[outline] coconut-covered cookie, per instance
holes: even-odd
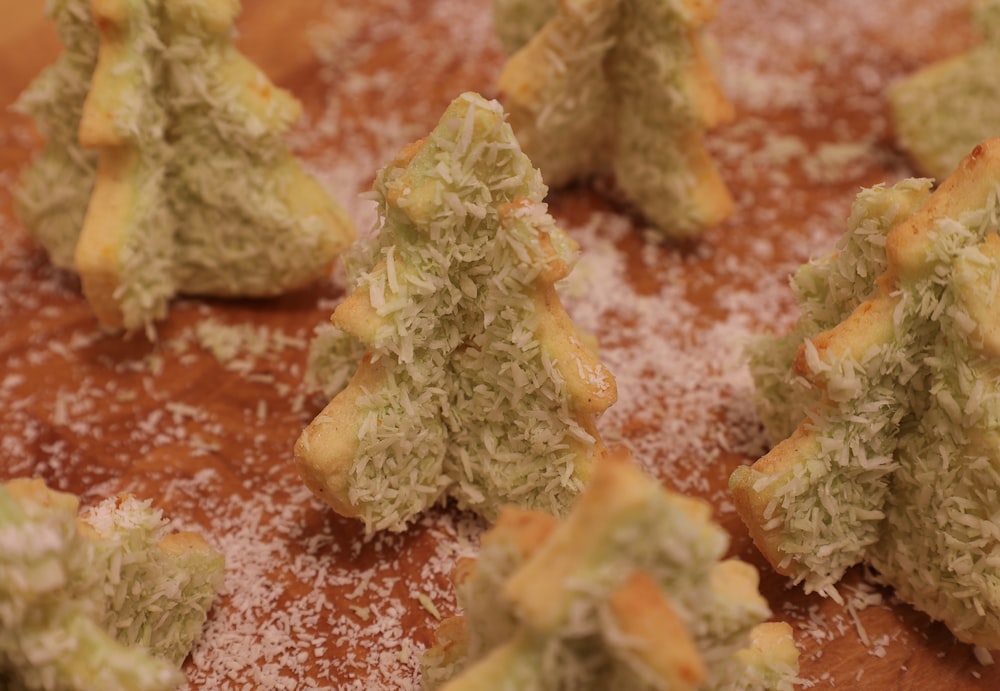
[[[0,684],[3,688],[129,691],[165,691],[176,689],[185,679],[179,667],[201,633],[208,611],[223,583],[223,558],[196,533],[170,532],[159,511],[130,496],[113,497],[78,515],[77,497],[47,488],[41,480],[18,480],[0,484]]]
[[[75,246],[74,267],[80,274],[83,291],[100,322],[112,327],[136,330],[165,315],[168,299],[178,290],[172,276],[174,220],[170,215],[164,187],[169,156],[165,135],[167,116],[163,102],[155,94],[166,87],[159,68],[158,2],[154,0],[132,0],[123,3],[104,0],[92,3],[95,27],[100,25],[98,58],[81,115],[78,137],[81,146],[98,152],[98,165],[84,221]]]
[[[454,100],[428,137],[405,148],[376,177],[374,192],[382,222],[376,234],[358,245],[346,265],[352,290],[332,315],[338,331],[324,337],[313,363],[345,363],[350,352],[364,351],[353,378],[301,434],[294,455],[307,484],[341,514],[362,518],[368,530],[401,529],[419,512],[446,496],[485,516],[494,517],[500,505],[508,503],[561,515],[581,490],[603,450],[594,419],[617,398],[614,378],[580,337],[561,304],[553,284],[568,274],[577,248],[546,211],[542,178],[520,149],[498,103],[467,92]],[[344,376],[337,367],[332,372],[313,372],[310,379],[320,382]]]
[[[464,689],[791,689],[796,681],[798,656],[788,624],[766,622],[770,610],[757,591],[757,571],[739,560],[722,560],[729,536],[712,521],[706,503],[669,492],[634,466],[622,451],[599,462],[594,478],[564,521],[536,512],[507,509],[483,537],[479,558],[458,563],[453,577],[464,616],[442,621],[433,646],[423,660],[425,688]]]
[[[493,0],[493,13],[495,29],[505,53],[511,54],[523,47],[558,10],[559,0]]]
[[[171,175],[167,187],[171,213],[178,220],[174,240],[174,276],[180,292],[198,295],[227,296],[271,296],[297,289],[326,274],[332,262],[355,238],[351,221],[314,178],[310,176],[284,143],[284,134],[300,116],[301,104],[288,92],[277,87],[231,43],[232,29],[239,7],[238,0],[171,0],[164,2],[165,68],[171,91],[168,104],[171,124]]]
[[[939,179],[947,177],[963,157],[982,141],[1000,135],[1000,86],[995,78],[996,66],[1000,60],[1000,0],[979,0],[973,6],[972,18],[983,39],[978,45],[963,53],[931,64],[891,85],[888,95],[896,141],[909,156],[920,173]]]
[[[219,296],[270,296],[296,289],[324,274],[354,236],[349,220],[293,157],[281,138],[300,113],[293,96],[279,89],[231,45],[231,29],[240,4],[235,0],[206,2],[149,0],[62,0],[50,6],[66,48],[60,58],[19,98],[18,107],[36,120],[49,141],[24,176],[17,193],[18,216],[58,265],[79,271],[84,292],[101,322],[115,328],[142,329],[164,316],[171,297],[178,293]]]
[[[617,187],[663,235],[674,238],[692,237],[731,213],[733,201],[705,145],[706,131],[732,118],[733,112],[706,57],[702,30],[715,14],[715,3],[690,0],[667,3],[648,0],[566,0],[530,41],[508,59],[498,82],[503,101],[518,139],[549,185],[556,186],[597,174],[613,173]],[[520,15],[515,3],[498,3],[498,26],[505,27]]]
[[[56,60],[40,74],[20,96],[13,107],[32,118],[37,128],[45,138],[44,147],[24,173],[14,192],[15,209],[19,219],[46,250],[53,265],[72,270],[74,253],[93,185],[97,163],[97,152],[83,149],[77,137],[83,105],[88,95],[91,77],[97,60],[98,38],[90,13],[88,2],[79,0],[57,0],[47,5],[47,12],[54,23],[63,49]]]
[[[734,501],[758,546],[775,568],[814,590],[837,598],[836,583],[850,566],[864,562],[875,568],[878,579],[894,588],[896,595],[945,623],[961,640],[991,648],[1000,647],[1000,595],[994,585],[1000,577],[1000,539],[994,498],[1000,487],[1000,332],[995,307],[1000,276],[1000,140],[991,140],[976,148],[934,193],[925,179],[864,191],[855,204],[848,232],[833,255],[801,270],[795,280],[804,314],[792,338],[770,343],[756,344],[753,365],[758,390],[767,402],[764,416],[780,443],[751,467],[738,468],[730,478]]]

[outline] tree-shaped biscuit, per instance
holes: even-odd
[[[34,159],[14,191],[15,210],[18,217],[46,249],[53,264],[61,268],[72,268],[74,253],[93,185],[98,155],[80,146],[77,136],[80,120],[98,54],[98,39],[87,3],[80,0],[56,0],[47,5],[47,10],[56,27],[63,49],[56,61],[44,70],[19,97],[13,108],[31,117],[45,139],[44,148]]]
[[[1000,135],[1000,88],[995,77],[996,66],[1000,60],[1000,2],[996,0],[979,0],[973,6],[973,19],[982,37],[981,43],[966,52],[929,65],[895,83],[888,92],[896,141],[906,152],[921,173],[940,179],[949,175],[963,157],[982,141]]]
[[[603,448],[593,422],[616,398],[614,378],[579,338],[552,284],[568,274],[576,245],[556,226],[541,201],[546,191],[539,174],[520,149],[498,103],[465,93],[452,103],[428,138],[407,147],[377,175],[374,190],[381,218],[381,230],[359,246],[347,266],[353,291],[335,310],[332,321],[342,332],[332,340],[358,340],[366,352],[352,380],[302,433],[294,455],[308,485],[342,514],[361,517],[369,530],[402,529],[414,515],[447,495],[461,505],[491,517],[504,502],[561,514],[583,486]]]
[[[504,50],[508,54],[514,53],[527,43],[551,17],[557,13],[560,0],[493,0],[493,13],[495,29]]]
[[[238,0],[92,0],[62,0],[51,8],[66,43],[62,57],[21,97],[20,108],[35,117],[50,141],[25,175],[18,193],[19,216],[59,265],[78,270],[85,294],[102,324],[137,330],[164,316],[169,299],[176,293],[219,296],[270,296],[296,289],[325,273],[353,236],[350,222],[292,156],[281,138],[299,114],[299,103],[277,87],[231,45],[232,24],[239,9]]]
[[[81,117],[78,135],[81,146],[99,152],[97,174],[75,250],[74,265],[80,275],[84,293],[101,323],[133,330],[165,315],[168,300],[177,290],[172,273],[174,222],[170,215],[164,187],[170,153],[165,138],[166,110],[156,94],[164,89],[163,75],[159,69],[158,3],[152,0],[94,0],[91,4],[100,38],[98,58]]]
[[[618,189],[667,237],[691,237],[726,217],[732,210],[731,198],[705,146],[705,131],[732,118],[732,110],[704,54],[702,27],[714,17],[715,3],[691,0],[669,3],[647,0],[565,0],[557,12],[530,41],[507,61],[498,83],[514,129],[524,149],[550,185],[556,186],[594,174],[613,173]],[[497,21],[501,27],[508,23],[501,14]],[[507,8],[500,2],[496,9],[500,14]]]
[[[780,345],[778,350],[788,354],[784,369],[766,357],[756,359],[758,388],[776,399],[768,414],[787,419],[771,429],[795,429],[752,467],[737,468],[730,481],[737,507],[759,547],[775,568],[812,589],[837,598],[835,585],[849,566],[866,561],[898,595],[947,625],[961,640],[993,648],[1000,647],[1000,541],[995,498],[1000,489],[1000,333],[995,306],[1000,278],[1000,140],[991,140],[976,148],[932,195],[927,181],[907,181],[892,189],[868,190],[855,206],[851,235],[836,254],[797,277],[805,315],[797,351]],[[807,382],[812,389],[781,400],[781,382]],[[855,293],[845,289],[853,255],[860,278]],[[840,319],[827,328],[826,319]]]
[[[180,291],[190,294],[224,296],[270,296],[297,289],[323,275],[333,260],[354,239],[351,221],[293,156],[283,140],[288,128],[300,117],[301,105],[290,93],[277,87],[231,43],[232,26],[239,9],[239,0],[166,0],[164,4],[165,65],[170,92],[170,132],[173,176],[168,189],[172,215],[179,220],[176,231],[174,269]]]
[[[563,522],[541,513],[507,508],[483,539],[478,559],[459,562],[453,578],[465,616],[441,622],[436,643],[423,660],[425,687],[459,691],[467,689],[791,689],[799,658],[787,623],[764,623],[770,611],[758,592],[755,568],[737,560],[721,561],[729,536],[712,521],[706,503],[666,491],[632,464],[625,453],[615,453],[599,462],[594,478]]]
[[[48,489],[40,480],[18,479],[0,485],[0,536],[4,537],[0,558],[0,680],[4,688],[29,689],[172,691],[184,681],[180,666],[199,637],[209,609],[223,584],[223,559],[197,533],[167,533],[167,522],[149,504],[127,495],[108,499],[79,515],[77,497]]]

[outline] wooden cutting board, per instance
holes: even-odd
[[[29,473],[90,500],[123,490],[150,498],[181,526],[198,529],[228,557],[227,590],[186,668],[192,689],[418,688],[419,657],[440,617],[457,610],[447,575],[457,556],[474,553],[483,523],[448,508],[433,511],[406,533],[365,539],[359,525],[335,515],[305,492],[291,464],[291,444],[324,401],[301,387],[308,339],[344,294],[336,276],[296,295],[264,302],[177,300],[155,344],[99,331],[72,276],[52,269],[11,213],[10,186],[39,143],[26,121],[3,111],[0,132],[0,479]],[[858,188],[914,175],[893,145],[882,93],[900,75],[972,44],[963,2],[722,0],[713,30],[719,70],[738,113],[735,122],[710,136],[710,146],[738,203],[734,216],[696,242],[680,246],[648,244],[636,219],[598,184],[553,192],[549,209],[583,247],[578,267],[561,292],[576,324],[597,334],[603,358],[619,379],[619,401],[599,422],[604,438],[631,446],[638,461],[671,487],[707,498],[733,537],[731,552],[757,565],[775,617],[792,623],[801,652],[801,676],[815,688],[888,689],[992,689],[1000,686],[1000,670],[978,663],[971,648],[853,572],[842,588],[848,607],[790,588],[756,553],[725,492],[729,472],[763,453],[765,443],[752,406],[740,345],[753,334],[786,329],[795,315],[787,276],[802,261],[825,252],[843,231],[850,204]],[[493,31],[489,0],[285,0],[245,0],[238,45],[306,105],[306,116],[290,141],[363,231],[375,220],[370,203],[357,197],[400,146],[427,133],[452,97],[468,89],[492,97],[503,58]],[[4,2],[0,42],[0,100],[7,105],[60,48],[37,3]]]

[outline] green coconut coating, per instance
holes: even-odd
[[[427,139],[378,172],[373,192],[382,219],[377,234],[358,244],[346,262],[352,294],[338,307],[333,319],[344,331],[326,333],[313,349],[311,382],[345,381],[342,367],[354,349],[344,339],[363,343],[366,355],[358,373],[371,378],[348,385],[300,438],[296,459],[315,489],[335,494],[334,506],[360,515],[370,530],[399,529],[425,508],[448,496],[482,515],[492,516],[506,502],[561,514],[580,491],[601,448],[592,417],[614,400],[615,380],[578,338],[546,275],[558,265],[564,273],[575,258],[575,247],[540,203],[546,191],[540,176],[520,149],[499,105],[472,93],[457,97]],[[336,435],[357,442],[345,457],[324,451],[314,438],[325,425],[342,423],[350,428]],[[345,493],[331,488],[333,474],[343,478]],[[319,370],[340,363],[330,372]]]
[[[706,505],[668,492],[631,466],[610,477],[603,466],[572,512],[561,522],[505,515],[498,526],[486,535],[472,574],[457,578],[457,595],[464,612],[467,643],[449,653],[434,648],[425,661],[424,686],[452,691],[508,688],[510,674],[516,675],[519,689],[667,689],[679,681],[653,661],[668,649],[689,647],[690,658],[675,662],[682,669],[692,668],[686,689],[791,689],[796,682],[797,654],[785,625],[761,625],[770,615],[767,605],[757,592],[757,572],[746,563],[723,559],[729,536],[712,521]],[[631,623],[637,612],[622,614],[612,602],[638,572],[645,575],[654,588],[639,599],[639,608],[656,610],[665,601],[685,632],[644,637]],[[542,531],[541,540],[523,536],[526,531]],[[660,618],[654,628],[668,625]]]
[[[1000,407],[1000,369],[994,310],[1000,274],[1000,204],[998,200],[996,143],[991,141],[975,151],[949,182],[932,195],[927,180],[907,180],[892,188],[877,188],[860,193],[845,237],[834,254],[798,272],[795,282],[804,314],[790,336],[773,340],[772,354],[766,339],[753,346],[751,362],[769,431],[789,435],[753,467],[738,468],[730,479],[736,502],[756,541],[774,566],[811,589],[837,598],[836,585],[847,568],[866,561],[899,596],[944,623],[962,640],[993,648],[1000,642],[1000,598],[995,584],[1000,580],[1000,532],[997,528],[994,496],[1000,489]]]
[[[25,172],[16,193],[18,216],[58,266],[79,271],[89,300],[103,323],[131,331],[145,329],[164,316],[173,295],[271,296],[296,289],[324,274],[353,238],[352,223],[292,154],[283,137],[301,110],[295,98],[275,86],[232,45],[232,24],[239,10],[238,1],[213,5],[187,1],[127,0],[116,14],[95,21],[88,0],[62,0],[49,6],[65,49],[19,99],[17,108],[34,119],[47,144]],[[80,245],[101,246],[89,254]]]
[[[714,13],[714,4],[647,0],[571,0],[562,3],[529,41],[509,58],[498,83],[515,131],[524,149],[550,185],[560,186],[595,175],[613,173],[618,190],[664,238],[692,237],[726,217],[733,207],[730,195],[705,147],[705,132],[731,118],[732,111],[710,66],[702,30]],[[522,16],[513,7],[501,15],[512,19]]]
[[[890,87],[887,94],[897,143],[908,154],[920,173],[939,179],[945,178],[974,147],[986,139],[1000,135],[1000,89],[995,78],[996,65],[1000,59],[1000,3],[996,0],[979,0],[972,5],[972,19],[982,39],[979,44],[965,52],[929,65],[901,79]]]
[[[208,610],[222,586],[223,559],[199,540],[190,545],[183,536],[168,537],[167,523],[149,503],[126,497],[108,499],[78,517],[76,497],[46,489],[39,481],[16,481],[0,488],[0,661],[0,679],[8,689],[143,691],[176,689],[185,679],[179,667],[200,635]]]

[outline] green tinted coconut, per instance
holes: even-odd
[[[573,0],[561,3],[557,11],[522,48],[511,56],[500,76],[499,87],[517,136],[550,185],[558,186],[595,175],[614,173],[616,186],[663,238],[692,237],[726,217],[732,209],[731,199],[705,147],[705,132],[732,118],[732,110],[712,72],[702,30],[715,11],[710,3],[633,0]]]
[[[357,245],[345,264],[352,291],[334,313],[334,324],[348,337],[368,346],[363,370],[379,374],[357,399],[356,417],[350,425],[359,434],[349,473],[341,469],[349,461],[323,457],[310,439],[324,434],[318,424],[302,436],[297,455],[308,479],[320,471],[351,486],[347,499],[370,529],[401,529],[416,513],[446,496],[489,518],[506,502],[562,514],[582,486],[601,447],[591,420],[614,399],[614,379],[580,342],[551,285],[568,271],[577,250],[544,209],[542,177],[522,152],[498,104],[467,93],[454,101],[428,138],[409,147],[377,174],[373,193],[380,215],[379,233]],[[316,352],[313,363],[342,361]],[[348,415],[334,398],[338,419]],[[331,353],[349,351],[333,342]],[[340,401],[354,396],[349,385]],[[322,374],[311,374],[315,382],[327,379]]]
[[[961,159],[982,141],[1000,134],[1000,92],[993,77],[995,66],[1000,57],[1000,3],[995,0],[980,0],[973,5],[972,19],[981,35],[981,42],[966,52],[929,65],[898,81],[887,92],[897,142],[909,155],[917,169],[923,174],[942,179],[953,171]]]
[[[144,329],[153,336],[152,323],[165,316],[170,298],[177,293],[230,296],[271,296],[297,289],[323,275],[354,236],[351,222],[292,155],[282,137],[301,110],[293,97],[275,86],[232,45],[231,28],[240,3],[163,2],[159,0],[128,0],[118,5],[69,0],[51,5],[65,47],[59,59],[20,97],[20,109],[35,118],[49,142],[25,175],[17,193],[19,216],[59,266],[79,271],[85,294],[102,324],[131,331]]]
[[[165,520],[147,503],[129,497],[106,500],[78,519],[78,502],[74,496],[49,490],[39,481],[17,481],[0,486],[0,532],[4,545],[0,557],[0,678],[12,689],[117,689],[133,691],[171,691],[184,681],[180,665],[201,633],[208,610],[222,585],[222,557],[188,534],[167,535]]]
[[[450,691],[468,688],[501,688],[505,667],[516,668],[526,689],[670,688],[673,663],[698,671],[700,688],[727,689],[744,682],[747,688],[791,689],[797,669],[797,656],[783,624],[767,648],[752,649],[751,635],[770,612],[758,592],[755,568],[739,561],[719,561],[728,544],[728,535],[712,521],[706,504],[666,492],[654,481],[616,456],[600,465],[594,480],[566,518],[559,523],[545,515],[511,511],[503,513],[496,526],[484,536],[482,549],[472,568],[462,563],[455,576],[458,599],[465,612],[466,649],[453,649],[446,669],[424,674],[435,684],[455,676],[444,688]],[[650,641],[651,630],[640,635],[642,615],[624,614],[622,596],[639,582],[647,584],[634,601],[644,612],[657,611],[656,631],[670,630],[669,641]],[[683,648],[680,659],[662,661]],[[428,661],[441,660],[435,647]],[[454,639],[451,622],[447,636]]]
[[[847,232],[839,239],[832,253],[801,266],[792,277],[791,286],[800,306],[801,314],[789,333],[781,336],[770,335],[757,338],[746,349],[755,391],[755,402],[770,439],[776,442],[789,436],[808,410],[816,404],[820,393],[791,368],[799,346],[804,339],[831,328],[848,316],[857,306],[875,294],[874,279],[886,269],[885,236],[889,229],[912,215],[929,198],[931,181],[924,179],[909,179],[888,188],[881,185],[860,191],[853,203]]]
[[[33,159],[14,190],[15,210],[19,220],[47,251],[53,264],[62,268],[72,268],[74,252],[96,173],[97,155],[79,145],[77,138],[81,112],[89,89],[90,78],[97,60],[98,40],[92,24],[88,3],[84,0],[63,0],[47,4],[47,14],[54,23],[64,49],[54,63],[45,69],[16,100],[13,109],[30,117],[46,140],[43,150]]]
[[[812,385],[813,404],[793,433],[751,467],[737,469],[731,478],[734,500],[758,545],[775,568],[814,589],[837,598],[836,584],[847,568],[862,561],[875,566],[878,579],[893,586],[897,595],[946,624],[961,640],[991,648],[1000,640],[1000,601],[994,596],[1000,552],[994,498],[1000,490],[996,441],[1000,438],[1000,372],[995,305],[1000,284],[1000,203],[995,179],[996,141],[980,146],[934,194],[921,201],[927,181],[907,182],[918,203],[908,212],[904,204],[855,206],[868,220],[852,226],[852,232],[877,230],[889,218],[878,210],[903,211],[903,216],[885,226],[884,271],[859,290],[847,274],[835,271],[826,277],[830,289],[803,294],[824,304],[803,304],[803,314],[836,314],[841,296],[870,296],[833,327],[820,333],[818,324],[806,326],[795,362],[787,365],[789,373]],[[863,240],[877,258],[883,255],[875,236]]]
[[[511,54],[515,52],[530,40],[550,18],[556,14],[558,9],[558,0],[493,0],[493,16],[497,34],[506,53]]]

